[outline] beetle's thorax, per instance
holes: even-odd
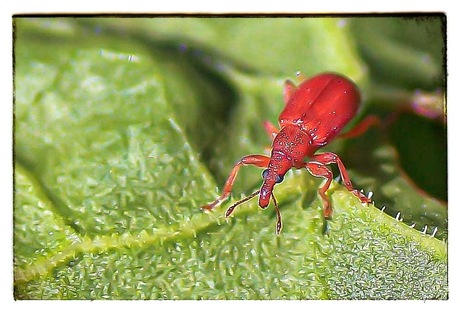
[[[319,147],[314,146],[313,141],[309,134],[300,127],[296,125],[285,125],[280,131],[275,138],[272,145],[272,161],[276,154],[283,154],[287,160],[291,162],[293,167],[299,168],[303,167],[305,158],[312,155]]]
[[[308,134],[299,127],[295,125],[287,125],[281,129],[274,139],[272,146],[271,158],[267,170],[260,192],[259,199],[259,206],[263,208],[267,206],[270,200],[270,197],[274,187],[280,177],[284,177],[285,173],[292,167],[301,168],[305,166],[305,158],[312,155],[318,147],[316,147],[312,144],[312,140]]]

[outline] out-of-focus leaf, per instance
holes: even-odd
[[[445,16],[434,16],[415,18],[357,18],[352,20],[351,29],[357,40],[358,46],[369,67],[372,80],[401,88],[433,90],[444,85],[444,74],[445,35],[443,31]]]
[[[351,40],[349,32],[349,19],[320,18],[198,18],[168,17],[164,18],[138,19],[128,20],[122,25],[111,19],[105,19],[103,22],[122,31],[126,28],[149,34],[159,42],[168,42],[174,41],[181,50],[192,49],[195,56],[211,58],[203,52],[211,50],[237,65],[249,70],[277,76],[293,75],[297,70],[308,76],[317,73],[318,68],[324,71],[333,71],[345,73],[357,81],[365,78],[364,67]]]
[[[366,176],[358,181],[367,188],[377,190],[375,200],[381,206],[385,205],[389,214],[394,216],[398,214],[409,224],[415,224],[419,230],[437,231],[438,237],[445,238],[447,234],[447,134],[445,123],[445,67],[445,16],[440,14],[422,17],[392,18],[357,18],[352,21],[351,28],[361,53],[369,66],[371,82],[367,94],[369,98],[368,113],[380,114],[384,127],[379,132],[387,134],[378,136],[372,135],[347,147],[344,155],[348,163]],[[369,150],[368,157],[356,152],[364,149]],[[368,176],[367,172],[374,172],[373,177]]]

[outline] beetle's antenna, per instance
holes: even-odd
[[[272,198],[274,203],[275,209],[277,216],[276,234],[280,234],[282,226],[282,220],[280,211],[278,207],[278,205],[276,199],[272,192]]]
[[[225,217],[227,217],[231,215],[236,207],[243,203],[244,203],[259,194],[260,190],[258,190],[256,191],[250,195],[234,203],[226,210]]]

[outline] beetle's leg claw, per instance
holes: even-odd
[[[358,191],[359,190],[353,190],[352,192],[355,196],[359,198],[361,202],[368,205],[372,202],[370,198],[369,198],[364,194],[363,193]]]

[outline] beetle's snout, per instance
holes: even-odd
[[[269,205],[271,194],[271,192],[266,190],[262,187],[262,188],[259,194],[259,205],[261,208],[265,208]]]

